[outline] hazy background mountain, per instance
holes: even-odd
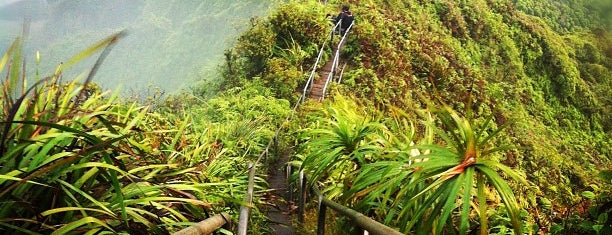
[[[52,71],[60,62],[65,61],[88,46],[115,32],[127,29],[128,35],[113,50],[100,69],[95,79],[103,88],[112,89],[121,84],[124,94],[140,93],[147,89],[159,87],[166,91],[175,91],[201,80],[216,77],[216,64],[222,60],[223,52],[241,31],[248,26],[250,17],[265,14],[270,5],[270,1],[259,0],[249,1],[181,0],[83,0],[79,1],[61,0],[0,0],[0,49],[3,53],[15,37],[21,35],[24,19],[28,19],[29,23],[26,50],[28,67],[33,68],[35,51],[40,51],[41,57],[40,71]],[[66,78],[73,78],[76,74],[84,72],[90,67],[95,58],[79,67],[66,71]]]

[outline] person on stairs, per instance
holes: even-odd
[[[349,5],[344,5],[341,7],[341,11],[338,15],[334,20],[334,25],[341,21],[340,26],[339,32],[340,30],[340,35],[344,35],[349,26],[353,23],[354,18],[352,14],[349,9]]]

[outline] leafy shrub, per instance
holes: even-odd
[[[7,80],[2,83],[2,132],[0,136],[0,219],[0,230],[23,233],[98,233],[167,234],[222,211],[230,210],[234,217],[247,186],[246,160],[243,156],[226,156],[240,148],[219,145],[216,136],[226,133],[226,129],[206,129],[194,128],[189,115],[150,112],[149,108],[134,104],[121,104],[116,95],[101,91],[91,82],[96,70],[112,46],[121,37],[120,33],[111,36],[71,59],[49,77],[42,78],[26,89],[27,80],[20,80],[24,74],[19,40],[11,46],[0,62],[0,71],[6,71]],[[59,83],[62,70],[98,51],[104,51],[82,85],[77,80],[67,83]],[[259,176],[256,183],[258,193],[266,183]],[[263,220],[261,214],[256,212],[255,229]],[[236,139],[249,137],[235,135]]]
[[[275,97],[289,100],[294,103],[297,99],[295,92],[305,81],[307,77],[303,68],[312,66],[319,50],[318,46],[324,39],[330,25],[326,20],[322,6],[316,1],[309,1],[305,3],[299,3],[295,0],[283,4],[266,19],[252,19],[252,25],[239,39],[233,50],[226,52],[226,63],[223,68],[225,72],[223,88],[227,89],[238,86],[243,86],[245,82],[259,77],[267,86],[271,87]]]
[[[422,116],[428,124],[424,131],[417,131],[413,124],[418,120],[406,120],[407,114],[397,109],[398,115],[389,116],[389,128],[367,114],[338,94],[333,103],[327,106],[318,122],[319,126],[304,130],[302,152],[305,157],[297,163],[311,176],[311,181],[324,183],[326,196],[340,199],[367,214],[405,233],[430,234],[439,234],[456,230],[462,234],[479,229],[481,234],[489,233],[489,208],[487,201],[494,197],[499,197],[515,234],[521,234],[522,226],[519,206],[512,189],[501,175],[508,176],[517,181],[526,183],[524,179],[512,169],[496,161],[496,152],[508,150],[509,146],[501,146],[490,143],[510,122],[498,128],[492,127],[492,117],[479,124],[469,117],[464,118],[448,107],[433,108]],[[469,226],[475,214],[480,218],[478,226]],[[492,209],[500,210],[495,204]],[[435,114],[436,122],[430,114]]]

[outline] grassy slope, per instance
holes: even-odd
[[[605,196],[610,190],[610,184],[600,176],[602,171],[610,172],[610,130],[612,124],[609,110],[612,104],[608,92],[612,86],[612,43],[612,37],[606,29],[601,27],[607,19],[584,3],[571,6],[581,11],[569,17],[592,14],[588,20],[576,18],[572,27],[563,28],[563,24],[551,26],[555,20],[552,16],[564,13],[564,5],[554,9],[553,3],[537,5],[548,10],[545,18],[529,15],[523,11],[530,1],[519,1],[520,8],[511,0],[437,1],[428,0],[410,1],[389,0],[383,1],[347,1],[356,17],[357,26],[343,53],[350,61],[340,89],[344,94],[353,94],[370,106],[385,110],[391,105],[408,109],[419,103],[418,94],[440,98],[450,104],[457,110],[464,110],[469,96],[474,98],[473,108],[479,116],[493,115],[498,126],[512,119],[518,121],[505,133],[504,142],[518,145],[519,149],[510,152],[498,160],[524,173],[533,186],[520,189],[524,205],[545,224],[574,212],[585,212],[589,205],[580,195],[585,191],[595,191],[603,202],[611,200]],[[288,73],[291,69],[309,67],[314,56],[312,46],[322,38],[316,33],[304,38],[309,32],[299,29],[308,22],[317,25],[306,29],[318,28],[325,12],[334,12],[339,2],[333,0],[323,9],[311,1],[282,7],[270,16],[269,21],[256,21],[228,57],[227,65],[243,68],[243,73],[226,68],[227,84],[235,84],[237,78],[260,77],[278,96],[294,101],[291,93],[282,91],[288,86],[298,89],[306,72]],[[553,209],[538,213],[540,206],[549,207]],[[249,45],[258,45],[250,49]]]
[[[545,194],[563,212],[568,205],[578,202],[581,191],[591,190],[587,185],[597,182],[602,183],[597,176],[600,170],[610,169],[610,96],[607,92],[611,87],[610,69],[612,65],[610,50],[611,35],[603,29],[577,31],[563,36],[554,31],[541,19],[518,11],[511,1],[479,1],[458,2],[454,1],[418,1],[407,3],[400,1],[352,1],[353,11],[357,16],[358,24],[347,54],[355,58],[350,72],[346,74],[347,86],[361,98],[374,97],[371,103],[380,107],[391,104],[406,107],[416,99],[415,93],[436,95],[460,109],[471,93],[477,101],[474,106],[480,114],[493,114],[498,125],[511,118],[519,121],[512,127],[507,138],[520,146],[520,150],[508,154],[504,162],[527,173],[527,178],[537,186],[536,194]]]

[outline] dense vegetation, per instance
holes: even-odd
[[[22,59],[21,40],[17,39],[2,57],[0,69],[6,76],[2,86],[2,119],[0,185],[0,230],[31,234],[98,233],[151,234],[166,234],[223,211],[230,213],[236,219],[247,184],[247,163],[257,158],[278,124],[290,111],[288,102],[263,95],[265,87],[229,90],[204,104],[198,97],[183,95],[152,107],[119,100],[117,93],[102,92],[92,81],[96,71],[113,45],[121,40],[122,32],[106,39],[74,57],[53,73],[37,72],[35,77],[25,79]],[[87,57],[103,50],[87,77],[82,76],[65,84],[62,73]],[[262,214],[255,210],[251,227],[257,231],[265,231]],[[259,174],[256,180],[258,196],[265,188],[265,182]]]
[[[495,233],[607,234],[611,232],[611,138],[612,38],[607,27],[610,17],[601,12],[610,5],[602,1],[513,1],[509,0],[435,1],[348,1],[358,23],[342,53],[347,65],[342,84],[336,84],[331,98],[322,103],[306,101],[281,138],[278,153],[291,154],[292,162],[319,182],[327,196],[406,233]],[[327,5],[312,1],[288,1],[264,18],[255,18],[233,48],[227,50],[221,70],[224,78],[197,90],[197,94],[179,94],[148,106],[119,100],[116,95],[103,92],[90,82],[113,44],[121,43],[121,34],[115,34],[74,57],[54,72],[36,70],[33,78],[24,70],[20,39],[15,42],[0,59],[0,70],[5,76],[2,86],[2,132],[0,146],[0,229],[29,233],[167,233],[224,210],[236,217],[246,186],[246,165],[257,158],[298,99],[326,31],[331,27],[326,14],[334,14],[340,1],[328,1]],[[88,76],[63,84],[63,73],[85,58],[103,50]],[[249,232],[266,233],[266,221],[256,209]],[[266,185],[260,172],[256,192],[265,192]],[[348,230],[340,218],[339,231]]]
[[[408,120],[418,123],[420,110],[429,107],[426,100],[439,100],[465,116],[469,111],[477,124],[492,116],[492,128],[512,123],[495,137],[496,145],[513,145],[517,147],[493,155],[493,162],[500,162],[526,177],[529,185],[511,184],[523,208],[521,216],[529,231],[560,233],[598,233],[611,229],[607,217],[610,207],[610,121],[611,56],[610,47],[612,39],[607,28],[609,4],[602,1],[579,2],[575,1],[424,1],[348,1],[359,22],[343,53],[349,66],[338,89],[340,93],[353,97],[371,117],[388,117],[394,109],[404,110]],[[234,71],[241,68],[243,81],[251,77],[258,77],[274,88],[276,96],[295,101],[297,95],[284,92],[298,89],[307,76],[301,71],[289,72],[309,65],[315,55],[310,45],[322,42],[319,32],[303,36],[306,30],[292,31],[306,25],[315,28],[325,21],[323,14],[335,11],[340,2],[332,1],[325,7],[310,1],[304,3],[291,2],[265,20],[258,20],[239,42],[226,61]],[[327,183],[332,196],[351,198],[359,191],[346,183],[358,179],[359,172],[348,174],[337,173],[320,165],[310,173]],[[313,126],[306,121],[301,128],[318,130],[302,141],[301,149],[316,148],[316,138],[327,138],[325,134],[341,124]],[[359,148],[350,148],[328,162],[323,155],[306,161],[327,162],[332,168],[341,156],[357,161],[359,154],[351,154]],[[373,210],[381,201],[370,198],[364,201],[345,201],[350,205],[361,207],[364,212]],[[366,151],[367,162],[384,161],[384,155]],[[372,141],[370,134],[364,134],[352,144]],[[417,131],[409,140],[421,141],[424,133]],[[330,114],[321,114],[336,123],[345,121]],[[358,125],[347,125],[343,131],[358,132]],[[436,137],[434,143],[450,145],[445,138]],[[390,212],[373,211],[380,216],[394,216]],[[502,226],[504,219],[493,220],[495,226]],[[503,207],[494,207],[491,213],[499,214]],[[361,168],[354,165],[342,166],[353,170]],[[319,153],[306,151],[301,153],[308,156]],[[387,193],[387,200],[399,194]],[[297,47],[286,42],[301,42]],[[248,45],[258,45],[257,51]],[[563,14],[571,9],[574,14]]]

